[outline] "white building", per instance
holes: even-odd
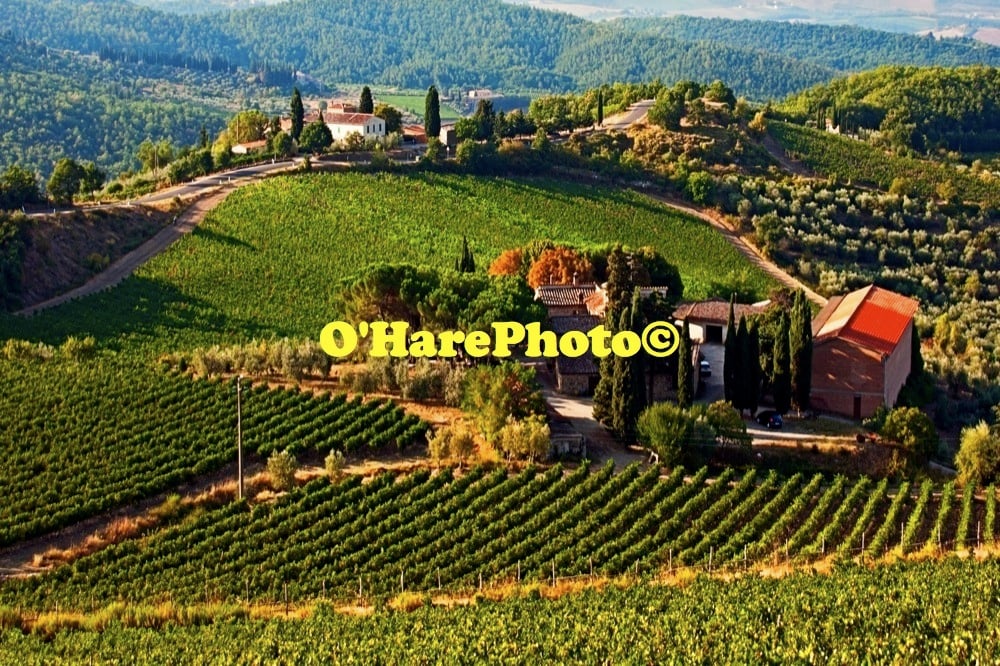
[[[354,113],[332,113],[326,112],[323,116],[326,124],[330,130],[334,141],[339,141],[343,140],[353,133],[360,134],[365,140],[377,138],[386,136],[385,120],[372,114]]]

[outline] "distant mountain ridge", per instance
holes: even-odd
[[[512,90],[571,90],[611,81],[691,78],[704,81],[721,78],[739,93],[758,100],[782,97],[847,72],[888,64],[933,65],[1000,64],[1000,49],[967,39],[944,40],[848,27],[681,17],[657,19],[624,19],[595,24],[566,14],[488,0],[394,0],[388,3],[357,0],[291,0],[274,5],[195,16],[169,14],[119,0],[4,0],[7,10],[0,19],[0,29],[56,47],[97,54],[102,48],[186,54],[198,58],[224,57],[244,67],[260,61],[304,71],[329,83],[353,83],[420,88],[436,82],[442,88],[484,86]]]

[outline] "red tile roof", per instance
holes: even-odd
[[[871,285],[837,299],[832,299],[817,316],[813,324],[814,342],[818,343],[835,338],[848,340],[866,348],[889,355],[899,343],[919,306],[917,300]]]
[[[356,126],[363,125],[372,120],[375,116],[371,114],[357,113],[344,113],[326,112],[324,115],[324,120],[327,124]]]

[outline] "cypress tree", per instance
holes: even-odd
[[[737,333],[734,316],[735,293],[731,298],[730,307],[728,316],[724,352],[723,374],[724,384],[724,399],[735,407],[736,378],[738,373]]]
[[[801,411],[808,410],[810,406],[812,351],[811,311],[804,292],[798,291],[795,296],[792,309],[790,332],[790,359],[792,394],[792,401],[797,410]]]
[[[635,418],[635,380],[631,358],[620,356],[615,356],[612,389],[611,427],[618,438],[624,441],[630,441],[634,438]],[[619,330],[625,330],[630,321],[630,308],[626,307],[619,318]]]
[[[360,113],[370,114],[373,113],[374,107],[372,93],[368,86],[364,86],[360,97],[358,109]]]
[[[605,318],[604,326],[613,335],[621,330],[621,315],[627,308],[631,298],[633,289],[628,259],[621,246],[616,244],[608,258]],[[613,423],[615,390],[616,356],[611,355],[600,360],[598,384],[595,388],[593,400],[593,414],[594,418],[615,430]],[[628,324],[630,320],[626,319],[624,323]]]
[[[440,108],[439,94],[435,86],[431,85],[428,90],[425,100],[424,126],[427,139],[439,136],[441,127]]]
[[[750,344],[745,317],[741,316],[736,330],[735,351],[735,362],[734,383],[732,404],[740,413],[749,406],[748,390],[750,381],[750,365],[749,360]]]
[[[455,268],[456,272],[465,273],[471,273],[475,272],[475,263],[473,254],[468,245],[467,239],[463,234],[463,244],[460,258],[456,259]]]
[[[206,127],[203,123],[200,130],[199,143],[199,148],[204,149],[208,147],[209,143],[209,136]]]
[[[619,315],[628,305],[633,297],[634,283],[629,257],[620,244],[615,246],[608,256],[607,279],[607,298],[606,315],[609,319],[607,325],[617,324]]]
[[[634,383],[633,391],[634,397],[632,412],[630,419],[633,424],[637,421],[639,413],[648,405],[651,399],[651,394],[647,392],[647,378],[650,365],[650,359],[643,349],[630,358]],[[630,308],[630,330],[641,335],[648,322],[642,307],[642,299],[640,290],[637,286],[633,292],[633,296]]]
[[[604,105],[603,90],[599,89],[598,91],[597,108],[597,125],[602,127],[604,120]]]
[[[291,128],[290,135],[293,140],[298,141],[304,126],[304,109],[300,93],[297,87],[294,87],[290,105]]]
[[[791,399],[791,378],[789,345],[790,341],[790,319],[787,312],[782,312],[778,332],[774,340],[773,361],[773,379],[772,388],[775,410],[783,414],[789,410]]]
[[[680,343],[678,349],[677,402],[680,407],[685,408],[690,407],[693,401],[693,385],[692,352],[689,325],[685,320],[682,329]]]
[[[756,318],[751,318],[747,324],[747,366],[746,405],[752,417],[756,414],[759,404],[762,375],[759,332]]]

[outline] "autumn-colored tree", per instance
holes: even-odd
[[[571,284],[575,278],[578,283],[592,281],[592,266],[589,261],[570,248],[560,246],[543,252],[536,261],[532,264],[527,276],[527,283],[533,288],[548,284]]]
[[[488,270],[489,276],[517,275],[521,272],[524,260],[524,254],[522,249],[517,248],[504,251],[493,261]]]

